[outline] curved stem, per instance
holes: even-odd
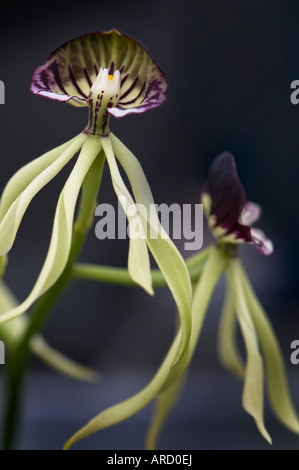
[[[53,286],[45,292],[32,309],[28,326],[21,340],[17,346],[12,352],[8,362],[6,370],[7,374],[6,378],[5,403],[2,440],[3,444],[3,449],[13,449],[16,437],[16,432],[20,418],[21,404],[21,398],[23,385],[23,381],[29,360],[29,347],[30,341],[33,335],[38,332],[48,316],[49,312],[69,283],[71,279],[71,271],[73,263],[77,258],[82,248],[93,217],[96,199],[101,179],[105,159],[102,151],[92,165],[83,183],[80,203],[76,222],[74,226],[72,242],[68,261],[62,274]]]
[[[132,287],[137,287],[137,285],[130,276],[126,268],[114,267],[81,263],[76,263],[72,266],[71,273],[71,278],[74,280],[88,280]],[[209,247],[185,260],[187,265],[192,282],[197,282],[201,274],[207,258],[212,248],[210,245]],[[153,287],[167,287],[167,283],[163,275],[159,269],[152,269],[151,271]]]

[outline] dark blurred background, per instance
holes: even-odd
[[[290,104],[291,82],[299,78],[299,3],[291,0],[237,0],[159,1],[61,2],[1,5],[0,30],[0,78],[5,84],[5,105],[0,106],[1,169],[0,189],[20,166],[79,133],[86,124],[88,111],[33,95],[29,91],[31,73],[61,44],[81,34],[116,28],[142,42],[165,72],[169,82],[168,99],[165,105],[151,112],[111,121],[111,128],[139,158],[150,183],[157,203],[198,203],[202,186],[210,164],[218,153],[229,149],[235,156],[239,173],[249,199],[263,205],[263,215],[259,225],[275,243],[275,253],[269,258],[260,257],[251,247],[242,247],[241,253],[253,283],[275,327],[287,365],[294,399],[298,406],[299,367],[290,363],[290,343],[299,336],[298,286],[298,234],[299,106]],[[100,371],[102,380],[96,385],[79,384],[50,371],[34,360],[27,388],[27,409],[20,447],[33,449],[60,448],[66,438],[102,409],[138,391],[152,376],[171,342],[175,326],[175,309],[170,294],[164,290],[157,290],[155,297],[150,298],[140,290],[83,282],[68,289],[45,326],[44,333],[51,344],[75,359]],[[216,352],[217,328],[224,290],[222,281],[212,302],[184,392],[161,437],[160,447],[171,449],[270,449],[257,432],[252,420],[241,408],[241,385],[220,367]],[[46,254],[57,198],[71,167],[69,166],[35,198],[25,216],[9,259],[5,280],[19,298],[23,300],[32,287]],[[143,438],[151,410],[150,406],[138,415],[116,427],[103,431],[79,444],[75,448],[108,449],[137,449],[143,447]],[[126,266],[128,241],[98,241],[92,230],[81,258],[87,262],[119,266]],[[266,407],[267,424],[274,441],[273,448],[295,449],[299,447],[299,439],[279,425]],[[109,175],[106,167],[98,201],[116,203]],[[184,256],[183,245],[179,241],[178,246]],[[206,234],[205,244],[212,240]]]

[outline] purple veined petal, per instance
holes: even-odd
[[[67,95],[60,95],[60,94],[42,90],[38,90],[35,92],[34,90],[34,93],[57,101],[66,102],[71,102],[75,106],[80,107],[87,106],[85,100],[80,100],[76,97],[72,97]],[[33,91],[33,87],[32,86],[31,91]]]
[[[220,241],[224,243],[252,243],[261,254],[270,255],[273,251],[273,244],[265,235],[261,230],[249,227],[259,218],[261,212],[261,207],[254,203],[246,201],[246,195],[237,173],[234,157],[229,152],[224,152],[217,157],[212,165],[208,175],[207,181],[202,194],[202,200],[204,207],[205,214],[208,218],[209,226],[214,236]]]
[[[53,52],[45,64],[36,68],[32,75],[31,92],[56,100],[64,101],[76,106],[88,106],[89,91],[101,68],[109,70],[109,74],[113,75],[117,69],[121,74],[121,84],[119,100],[117,108],[109,108],[108,112],[117,117],[121,117],[131,113],[140,113],[161,105],[166,100],[167,81],[162,71],[142,45],[135,40],[115,30],[105,32],[90,33],[76,38],[64,44]]]
[[[261,208],[258,204],[251,202],[247,202],[243,208],[240,217],[239,221],[241,224],[250,226],[256,222],[260,217],[261,213]]]
[[[120,118],[130,114],[137,114],[142,113],[160,106],[164,103],[166,99],[166,95],[161,94],[160,93],[158,97],[148,97],[145,104],[141,105],[137,107],[129,108],[123,108],[119,105],[115,107],[108,109],[107,108],[108,113],[117,118]]]
[[[251,230],[250,227],[237,223],[233,229],[229,232],[226,232],[224,236],[222,237],[218,237],[223,241],[235,243],[248,243],[252,242]]]
[[[251,228],[251,234],[252,242],[255,247],[260,254],[265,255],[270,255],[274,252],[274,247],[272,241],[266,237],[266,236],[262,230],[255,228]]]
[[[210,214],[213,218],[215,227],[219,226],[228,234],[234,230],[239,221],[242,210],[246,203],[246,198],[245,191],[240,182],[236,169],[234,158],[230,153],[224,152],[217,157],[211,167],[206,184],[204,188],[204,193],[208,194],[211,200],[210,205]]]

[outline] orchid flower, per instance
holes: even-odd
[[[260,432],[267,441],[272,442],[264,423],[263,411],[264,361],[265,363],[267,388],[270,403],[278,419],[293,432],[299,433],[299,420],[293,405],[288,388],[285,369],[279,345],[270,322],[255,294],[239,258],[237,248],[240,243],[252,244],[261,255],[270,255],[273,251],[273,245],[263,232],[250,226],[261,212],[257,205],[246,201],[245,192],[238,177],[233,156],[224,152],[215,161],[211,168],[202,196],[205,212],[211,229],[217,240],[216,246],[208,247],[200,254],[194,255],[193,267],[204,259],[205,263],[199,280],[194,288],[191,312],[192,324],[190,340],[181,360],[173,367],[173,363],[181,335],[180,328],[161,366],[149,384],[137,394],[101,412],[78,431],[66,442],[65,449],[91,434],[120,422],[138,412],[155,399],[155,407],[146,438],[146,449],[155,449],[160,432],[182,389],[190,363],[196,348],[206,313],[215,288],[222,274],[226,275],[228,286],[219,329],[219,353],[221,361],[230,371],[244,381],[243,396],[243,407],[253,417]],[[246,347],[246,357],[245,364],[238,350],[236,339],[236,326],[238,322]]]
[[[24,166],[9,181],[2,195],[0,206],[0,255],[7,253],[11,248],[25,212],[33,197],[79,152],[78,157],[61,193],[57,205],[50,244],[47,256],[38,278],[31,292],[23,302],[0,316],[1,323],[23,314],[47,290],[54,284],[65,268],[70,251],[75,207],[82,184],[90,172],[99,172],[99,160],[105,158],[108,164],[114,189],[130,222],[138,220],[143,236],[130,237],[128,261],[128,270],[132,279],[150,294],[153,294],[148,248],[152,254],[165,278],[175,300],[180,315],[182,330],[181,339],[174,362],[179,360],[187,346],[191,331],[191,284],[189,274],[182,257],[160,224],[157,212],[153,214],[154,201],[149,185],[139,162],[118,138],[111,133],[109,126],[110,116],[120,118],[131,113],[141,113],[162,105],[166,98],[167,83],[164,74],[146,50],[135,40],[115,30],[106,32],[92,33],[75,38],[54,51],[44,65],[37,67],[32,76],[31,91],[35,94],[80,107],[88,107],[88,124],[79,135]],[[133,195],[126,186],[119,170],[118,162],[124,170],[130,183]],[[140,214],[137,205],[143,205],[146,213]]]
[[[271,438],[265,426],[263,414],[264,400],[264,368],[266,373],[267,390],[270,403],[276,416],[288,429],[299,434],[299,420],[290,396],[283,359],[278,342],[270,322],[254,292],[237,252],[237,248],[240,243],[252,244],[261,255],[270,255],[273,251],[273,244],[260,229],[251,227],[261,214],[261,207],[246,200],[245,191],[239,180],[233,156],[226,152],[218,155],[211,168],[202,195],[202,201],[209,226],[218,243],[210,252],[200,279],[194,290],[192,309],[192,331],[189,344],[174,380],[167,384],[157,400],[156,408],[147,438],[147,447],[154,448],[162,425],[177,397],[187,368],[195,349],[212,293],[222,273],[225,272],[228,287],[220,321],[218,347],[220,360],[225,367],[244,382],[242,401],[243,407],[254,419],[258,429],[264,438],[271,444]],[[237,323],[239,325],[246,349],[246,357],[245,364],[238,350],[236,336]]]

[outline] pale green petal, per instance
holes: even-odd
[[[26,315],[0,325],[0,339],[3,340],[8,349],[13,348],[17,343],[24,332],[26,327],[28,323],[28,319]],[[0,315],[10,310],[19,304],[16,298],[11,291],[6,285],[3,281],[0,281]]]
[[[191,332],[191,304],[192,290],[190,278],[187,268],[183,259],[176,247],[164,230],[160,223],[151,191],[149,185],[139,162],[136,158],[125,146],[125,145],[111,133],[111,138],[113,149],[117,158],[122,166],[130,182],[136,203],[140,204],[145,207],[147,213],[148,231],[150,234],[147,239],[148,246],[165,278],[176,303],[180,317],[182,329],[182,343],[175,362],[179,360],[187,346]]]
[[[185,374],[181,374],[180,378],[171,386],[159,394],[156,400],[153,414],[146,438],[145,449],[152,450],[156,449],[158,440],[163,427],[168,417],[175,405],[178,399],[185,381]]]
[[[273,328],[267,316],[255,294],[249,280],[246,275],[242,266],[240,264],[239,269],[251,315],[258,334],[266,364],[267,384],[269,399],[274,412],[280,421],[287,427],[295,433],[299,433],[299,419],[291,398],[288,386],[287,378],[282,354]]]
[[[264,379],[263,364],[258,345],[257,335],[248,307],[239,270],[238,263],[235,259],[232,259],[229,266],[229,278],[235,298],[235,306],[239,323],[246,347],[247,357],[247,361],[245,373],[245,381],[243,391],[243,408],[253,417],[260,432],[267,441],[271,444],[271,438],[266,429],[264,424],[263,409],[263,385]]]
[[[95,136],[89,136],[84,143],[77,161],[60,195],[56,210],[51,240],[47,256],[39,276],[33,289],[25,301],[15,308],[0,316],[0,322],[8,321],[24,313],[32,305],[34,301],[44,293],[48,288],[52,286],[61,274],[66,265],[68,259],[72,236],[74,212],[79,192],[84,179],[91,165],[101,150],[101,144],[99,139]]]
[[[7,255],[2,255],[4,256],[0,256],[0,278],[1,280],[4,275],[6,269],[7,263]]]
[[[67,142],[51,150],[39,157],[28,163],[17,171],[10,179],[5,187],[0,199],[0,221],[1,221],[10,207],[13,203],[34,179],[64,153],[77,138],[77,136]]]
[[[96,371],[84,366],[77,363],[50,346],[42,336],[39,335],[32,338],[30,345],[30,350],[41,360],[55,370],[74,379],[91,382],[94,382],[98,379],[99,375]],[[14,321],[18,320],[24,317],[20,317]]]
[[[0,255],[7,253],[12,247],[15,237],[24,214],[28,206],[33,198],[48,182],[54,178],[57,174],[68,162],[80,148],[82,144],[87,137],[85,134],[79,134],[61,155],[32,180],[29,184],[14,201],[5,214],[0,224]],[[10,184],[9,190],[4,200],[4,207],[6,207],[8,203],[18,192],[12,193]],[[30,179],[29,173],[27,179]]]
[[[221,362],[225,367],[235,375],[240,378],[244,378],[244,366],[243,361],[238,350],[237,341],[237,328],[236,315],[234,305],[234,296],[231,288],[231,284],[228,282],[225,301],[224,304],[220,319],[218,335],[218,355]]]
[[[163,385],[162,390],[165,390],[176,382],[188,367],[195,351],[209,304],[211,297],[220,277],[226,268],[227,260],[220,250],[213,246],[210,252],[200,278],[194,290],[191,313],[192,325],[191,335],[188,346],[181,360],[171,370],[166,381]]]
[[[173,363],[177,355],[181,342],[182,332],[180,328],[163,362],[155,376],[145,388],[130,398],[110,407],[103,411],[90,421],[70,438],[65,444],[64,449],[67,449],[80,440],[96,432],[125,420],[138,412],[150,403],[159,393],[173,386],[182,379],[182,376],[188,366],[194,352],[205,314],[212,294],[221,274],[225,268],[226,262],[220,251],[214,248],[211,252],[199,282],[195,291],[192,312],[193,326],[189,345],[181,361],[174,366]]]
[[[189,271],[194,269],[196,270],[198,266],[205,262],[210,252],[213,248],[213,244],[208,246],[202,249],[186,259],[186,267],[187,265]]]
[[[63,374],[76,379],[92,382],[98,378],[97,372],[83,366],[68,358],[50,346],[41,335],[36,335],[31,339],[30,346],[30,351],[55,370]],[[0,324],[0,339],[4,340],[5,346],[9,349],[13,349],[18,343],[24,334],[29,322],[29,317],[25,314],[11,321]],[[8,287],[0,280],[0,314],[17,306],[19,303]]]
[[[134,281],[145,289],[148,293],[153,294],[149,256],[147,246],[144,238],[130,238],[128,265],[128,270],[130,275]],[[121,177],[115,158],[109,137],[102,137],[101,140],[104,152],[105,152],[111,175],[113,186],[116,194],[127,216],[128,222],[136,218],[128,214],[128,207],[134,208],[135,204]],[[139,222],[142,227],[142,222],[138,216]]]
[[[130,417],[138,412],[151,402],[159,392],[167,377],[177,353],[178,348],[181,340],[181,332],[178,333],[167,355],[158,371],[150,383],[141,391],[130,398],[110,407],[103,411],[90,421],[70,438],[64,445],[64,449],[67,449],[80,440],[100,430],[116,424]]]

